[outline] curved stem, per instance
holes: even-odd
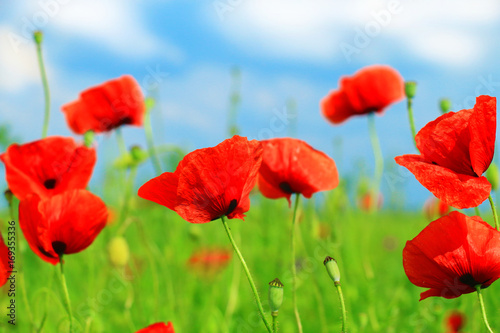
[[[47,136],[50,114],[50,94],[47,76],[44,64],[41,46],[42,42],[42,32],[38,31],[34,33],[34,38],[36,45],[37,56],[38,60],[41,77],[43,86],[45,103],[45,110],[44,121],[42,131],[42,138]]]
[[[151,115],[150,117],[151,110],[146,110],[144,124],[144,129],[146,137],[146,142],[148,149],[149,154],[154,166],[156,174],[161,174],[162,172],[161,164],[156,152],[154,144],[152,128],[151,121]]]
[[[338,282],[339,283],[335,283],[336,288],[338,293],[341,305],[342,315],[342,331],[340,332],[346,332],[346,311],[344,299],[340,283]]]
[[[370,211],[373,212],[377,209],[378,199],[380,189],[380,185],[383,172],[384,164],[382,153],[380,146],[379,140],[376,132],[375,121],[375,115],[373,112],[368,115],[369,131],[372,147],[374,153],[375,163],[375,168],[374,181],[372,189],[372,197]]]
[[[295,205],[294,206],[292,221],[291,238],[291,257],[292,261],[291,265],[292,275],[292,301],[294,312],[295,317],[297,324],[298,332],[301,333],[303,332],[300,316],[297,305],[296,293],[297,285],[296,260],[295,238],[296,220],[297,212],[300,199],[300,194],[296,193]]]
[[[62,287],[65,299],[65,303],[67,312],[69,317],[69,332],[71,333],[73,329],[73,318],[70,300],[63,268],[63,266],[62,255],[59,256],[60,260],[60,271]]]
[[[495,205],[492,197],[491,194],[490,194],[488,198],[489,200],[490,205],[492,210],[494,221],[495,228],[500,231],[499,227],[498,218],[498,217]]]
[[[416,131],[414,121],[412,103],[413,102],[412,98],[407,98],[407,107],[409,119],[410,126],[412,137],[414,144],[418,151],[415,138],[416,136]]]
[[[257,303],[259,312],[264,323],[269,333],[272,333],[271,325],[269,323],[265,315],[261,301],[256,287],[247,265],[242,255],[233,238],[224,216],[222,215],[221,220],[229,239],[231,244],[232,244],[233,248],[241,262],[247,277]]]
[[[484,322],[486,327],[490,333],[493,333],[493,331],[488,322],[488,320],[486,314],[484,303],[481,292],[481,285],[476,285],[475,288],[477,292],[478,298],[480,305],[482,316]]]

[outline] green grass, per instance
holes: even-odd
[[[124,233],[132,254],[125,269],[113,267],[108,260],[107,246],[120,227],[116,223],[105,228],[92,245],[83,252],[65,257],[65,273],[78,332],[132,332],[158,321],[172,321],[177,332],[265,332],[265,328],[259,317],[249,285],[236,257],[219,274],[207,276],[188,268],[187,261],[192,252],[203,247],[218,247],[231,248],[220,220],[201,225],[189,224],[167,208],[139,199],[134,195],[130,207],[129,226]],[[302,201],[299,216],[300,233],[297,238],[298,304],[305,332],[340,332],[340,306],[336,290],[323,265],[324,258],[328,255],[338,260],[341,272],[341,281],[347,308],[347,327],[349,332],[443,332],[445,319],[450,310],[457,309],[467,315],[466,332],[484,332],[476,294],[467,294],[453,300],[432,297],[419,303],[419,293],[425,290],[409,283],[402,266],[402,250],[406,241],[416,236],[428,223],[420,212],[386,211],[370,214],[340,205],[333,194]],[[229,224],[253,275],[266,311],[268,282],[277,277],[285,284],[284,302],[278,317],[280,332],[288,333],[296,330],[291,301],[290,242],[291,209],[285,200],[268,200],[255,193],[252,198],[252,205],[245,220],[229,220]],[[57,267],[43,261],[30,250],[23,236],[18,233],[17,269],[24,277],[26,294],[35,326],[46,316],[43,332],[65,332],[68,322],[64,307]],[[490,323],[493,328],[500,327],[500,286],[497,282],[483,292]],[[23,299],[19,273],[16,288],[17,332],[31,332],[28,308]],[[3,286],[0,301],[2,310],[1,331],[16,331],[6,324],[7,288]],[[233,311],[228,313],[228,302],[234,304]]]

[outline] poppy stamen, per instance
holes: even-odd
[[[54,189],[56,185],[56,179],[50,178],[52,179],[49,179],[45,180],[43,184],[46,189]]]

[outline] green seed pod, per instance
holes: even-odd
[[[444,114],[450,111],[452,107],[452,104],[450,100],[446,98],[444,98],[440,100],[439,105],[441,112]]]
[[[331,257],[327,256],[324,261],[324,264],[326,268],[327,272],[335,284],[340,284],[340,273],[338,265],[336,261],[336,260]]]
[[[499,171],[497,166],[495,163],[491,163],[491,164],[487,170],[486,172],[486,176],[488,180],[491,184],[494,191],[498,189],[499,181]]]
[[[43,39],[43,35],[42,31],[38,30],[36,31],[34,31],[33,36],[34,40],[36,43],[36,44],[40,45],[42,43]]]
[[[272,315],[277,315],[277,313],[281,306],[283,302],[283,296],[284,292],[283,288],[284,286],[278,278],[277,278],[270,282],[269,283],[269,287],[268,294],[269,304],[271,311]]]
[[[405,91],[406,97],[410,99],[414,98],[416,94],[417,84],[415,81],[408,81],[406,82],[405,83]]]
[[[130,255],[128,244],[125,238],[121,237],[122,236],[118,236],[113,238],[110,242],[108,246],[108,252],[110,261],[113,265],[118,267],[122,267],[126,265],[129,259]]]
[[[144,161],[148,158],[148,153],[141,148],[141,147],[136,145],[136,146],[131,147],[130,152],[131,155],[134,162],[141,163]]]

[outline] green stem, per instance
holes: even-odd
[[[162,172],[161,164],[156,152],[155,145],[154,147],[153,133],[152,129],[150,111],[152,110],[146,110],[145,117],[144,125],[144,129],[146,137],[146,142],[148,147],[148,151],[154,166],[156,174],[161,174]]]
[[[40,71],[43,86],[45,103],[45,113],[43,126],[42,133],[42,138],[45,138],[47,136],[50,114],[50,94],[47,76],[44,64],[41,46],[42,42],[42,32],[36,31],[34,37],[36,47],[37,55]]]
[[[480,217],[480,211],[478,207],[477,206],[473,209],[475,209],[475,212],[476,216]]]
[[[62,287],[65,299],[64,299],[66,307],[67,312],[69,317],[69,332],[71,333],[73,330],[73,318],[70,300],[63,268],[63,264],[62,255],[59,256],[60,260],[60,271]]]
[[[489,200],[490,205],[492,210],[494,221],[495,228],[498,230],[500,230],[499,228],[498,217],[495,205],[492,197],[491,194],[490,194],[488,198]]]
[[[488,321],[485,309],[484,303],[481,292],[481,285],[479,284],[480,285],[476,285],[475,288],[477,292],[478,298],[480,305],[482,316],[484,322],[486,327],[490,333],[493,333],[493,331],[488,322]]]
[[[119,149],[121,155],[127,154],[127,150],[125,142],[120,128],[117,128],[116,130],[115,128],[116,138]]]
[[[375,113],[373,112],[368,115],[369,131],[372,147],[374,153],[375,163],[375,168],[374,181],[372,189],[372,197],[370,211],[373,212],[377,209],[381,180],[383,173],[384,163],[379,141],[376,130],[375,123]]]
[[[273,333],[279,332],[278,331],[278,324],[277,319],[278,315],[273,313],[272,315],[272,319]]]
[[[294,206],[292,221],[291,238],[291,255],[292,263],[291,261],[292,277],[292,303],[294,311],[295,318],[297,323],[298,332],[301,333],[303,332],[300,316],[297,305],[296,293],[297,285],[296,259],[295,236],[296,222],[297,212],[299,204],[300,198],[300,194],[296,193],[295,205]]]
[[[335,284],[339,297],[341,305],[342,315],[342,333],[346,332],[346,311],[344,299],[341,287],[340,282],[335,283]]]
[[[412,98],[407,98],[407,107],[409,119],[410,126],[412,137],[414,144],[417,149],[418,150],[415,137],[416,137],[416,131],[414,121],[413,110],[412,106],[413,100]]]
[[[252,277],[245,261],[242,255],[233,238],[224,216],[222,216],[221,219],[223,225],[234,250],[239,258],[245,272],[251,288],[254,294],[257,304],[259,312],[264,323],[269,333],[273,333],[271,327],[265,315],[261,301],[256,287]]]

